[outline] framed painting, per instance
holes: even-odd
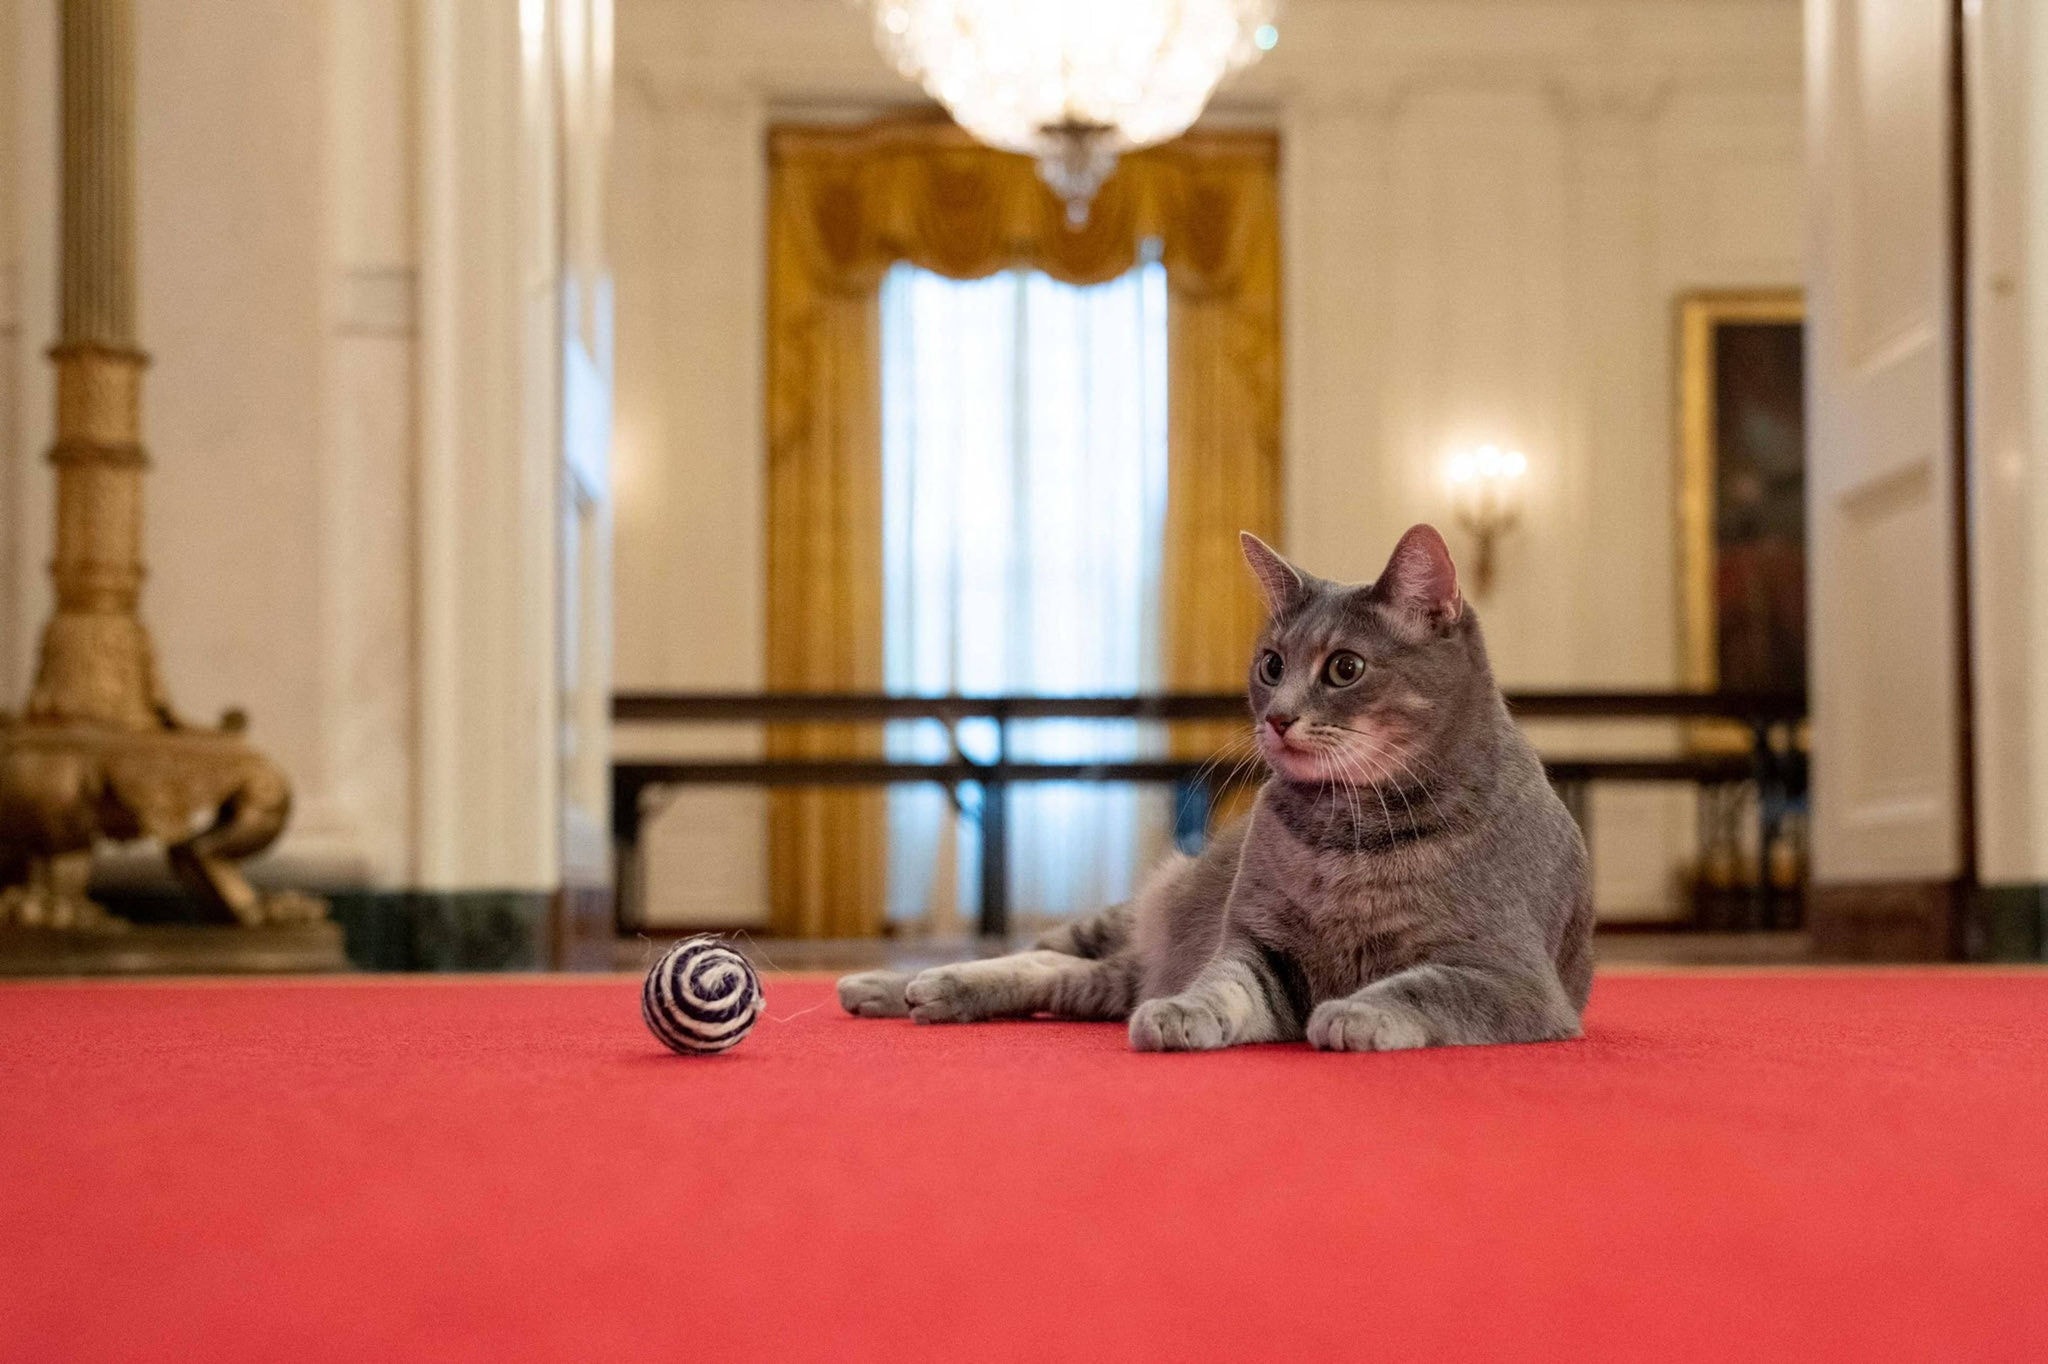
[[[1696,688],[1803,695],[1806,685],[1804,306],[1798,290],[1689,293],[1678,301],[1680,444],[1679,501],[1686,681]]]

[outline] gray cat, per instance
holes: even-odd
[[[1154,872],[1132,901],[1049,933],[1029,952],[908,974],[870,971],[840,980],[839,999],[849,1013],[943,1022],[1032,1015],[1128,1021],[1131,1045],[1138,1050],[1195,1050],[1303,1039],[1322,1050],[1393,1050],[1433,1045],[1526,1042],[1575,1037],[1590,988],[1592,916],[1584,842],[1495,686],[1475,613],[1463,602],[1447,547],[1435,529],[1420,525],[1405,533],[1376,583],[1347,586],[1306,576],[1250,533],[1241,538],[1271,615],[1253,656],[1249,692],[1258,749],[1271,772],[1246,819],[1218,834],[1197,857],[1175,856]]]

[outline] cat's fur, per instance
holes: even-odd
[[[1193,1050],[1300,1038],[1327,1050],[1388,1050],[1433,1045],[1539,1041],[1575,1037],[1590,987],[1592,918],[1584,841],[1494,684],[1476,615],[1462,599],[1445,542],[1424,525],[1405,534],[1376,583],[1349,586],[1307,577],[1250,534],[1243,545],[1271,612],[1251,665],[1250,702],[1259,749],[1271,771],[1247,819],[1219,833],[1197,858],[1172,857],[1130,902],[1047,934],[1031,952],[906,974],[868,971],[839,981],[840,1001],[850,1013],[944,1022],[1034,1015],[1127,1020],[1136,1050]],[[1355,682],[1336,685],[1349,663],[1329,661],[1346,650],[1364,663]]]

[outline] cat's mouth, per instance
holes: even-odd
[[[1327,779],[1327,762],[1324,748],[1307,744],[1290,734],[1277,735],[1267,730],[1259,735],[1260,748],[1267,762],[1278,774],[1290,780],[1302,782],[1319,782]]]

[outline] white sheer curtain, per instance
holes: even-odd
[[[1159,570],[1166,487],[1166,293],[1163,267],[1152,259],[1106,285],[1076,288],[1026,270],[961,282],[900,264],[881,290],[882,336],[886,674],[892,692],[1082,695],[1145,690],[1158,680]],[[1015,912],[1058,914],[1093,908],[1126,897],[1163,824],[1164,799],[1126,787],[1065,783],[1011,788],[1010,887]],[[890,917],[954,928],[978,876],[972,791],[958,819],[951,794],[928,788],[895,788],[890,798]],[[1013,759],[1074,760],[1135,757],[1140,741],[1135,724],[1049,720],[1012,725]],[[892,726],[891,756],[935,760],[949,755],[947,729],[935,723]],[[961,726],[957,738],[968,757],[987,758],[994,734],[986,724]]]

